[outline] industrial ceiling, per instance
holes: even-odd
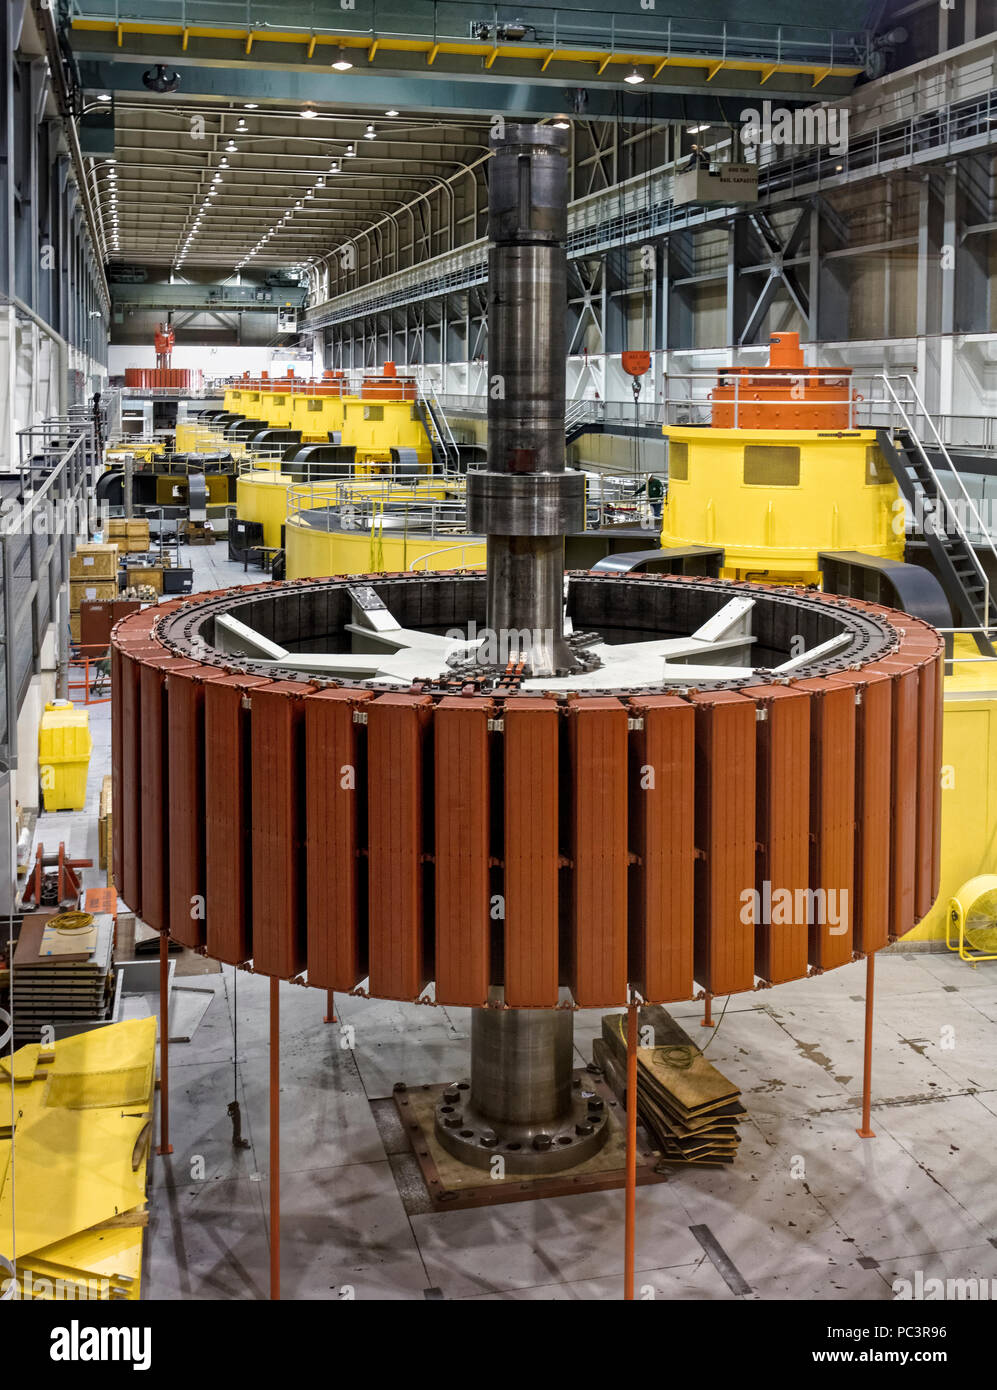
[[[594,145],[599,122],[730,124],[749,97],[798,102],[832,98],[850,90],[872,51],[863,2],[810,6],[810,23],[854,25],[852,29],[787,27],[796,7],[774,0],[765,25],[738,20],[731,0],[669,4],[669,18],[614,2],[591,11],[532,4],[507,13],[490,5],[358,0],[348,8],[333,0],[282,7],[243,0],[71,0],[67,32],[91,120],[110,111],[114,142],[91,158],[91,177],[108,259],[189,270],[195,267],[225,271],[306,265],[377,223],[458,182],[487,158],[488,127],[495,116],[572,121]],[[481,229],[468,225],[458,240],[472,240]]]

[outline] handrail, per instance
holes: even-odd
[[[990,587],[989,578],[962,526],[952,500],[942,485],[937,473],[929,458],[904,406],[894,389],[889,375],[884,371],[882,380],[925,466],[933,480],[944,507],[950,515],[954,530],[967,547],[973,566],[984,586],[984,625],[990,625]],[[982,536],[997,562],[997,549],[951,458],[911,377],[904,373],[900,379],[906,381],[919,410],[931,429],[937,445],[969,508],[970,514],[979,527]]]
[[[478,561],[468,564],[466,560],[466,551],[469,545],[473,544],[479,546],[481,542],[477,542],[466,542],[440,548],[431,552],[427,552],[413,560],[409,567],[409,572],[418,572],[421,568],[429,569],[428,561],[453,551],[459,551],[461,556],[461,564],[454,568],[467,569],[485,569],[486,561]]]
[[[348,480],[296,483],[288,488],[286,518],[287,522],[297,522],[302,513],[320,508],[348,511],[357,531],[378,525],[383,532],[386,507],[395,515],[400,508],[408,516],[408,508],[412,513],[411,535],[466,534],[466,510],[463,498],[420,495],[417,485],[357,478]],[[425,475],[430,487],[434,486],[433,475]]]
[[[757,20],[746,26],[731,25],[727,19],[673,18],[656,25],[651,13],[641,25],[641,16],[602,15],[597,9],[530,5],[529,0],[515,9],[519,20],[533,21],[534,41],[545,49],[585,49],[604,54],[650,53],[659,57],[694,56],[755,59],[778,64],[808,62],[862,68],[868,59],[873,37],[869,28],[810,24],[787,25]],[[412,20],[408,28],[399,26],[399,9],[388,5],[384,23],[379,22],[376,0],[370,0],[368,24],[329,22],[333,15],[304,15],[282,14],[279,27],[304,38],[368,38],[373,44],[408,43],[429,33],[435,43],[481,44],[487,41],[477,36],[469,26],[491,10],[490,43],[502,44],[496,31],[501,21],[498,6],[482,6],[465,19],[461,7],[443,4],[441,0],[411,0],[404,13]],[[274,27],[274,7],[265,0],[157,0],[155,26],[181,25],[185,29],[220,24],[242,35]],[[127,26],[135,17],[131,7],[118,0],[72,0],[72,18]]]

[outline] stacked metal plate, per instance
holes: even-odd
[[[710,1167],[733,1163],[740,1140],[738,1127],[747,1112],[740,1102],[740,1090],[713,1066],[675,1020],[658,1005],[640,1009],[641,1042],[652,1044],[638,1047],[637,1104],[638,1118],[661,1157],[661,1164],[686,1164]],[[602,1038],[594,1041],[595,1062],[604,1069],[609,1084],[626,1105],[626,1015],[613,1013],[602,1018]]]
[[[47,924],[55,913],[39,912],[24,917],[13,958],[12,989],[14,1035],[17,1042],[48,1041],[110,1019],[113,993],[112,984],[113,918],[108,914],[95,914],[91,928],[77,943],[71,938],[56,942]]]

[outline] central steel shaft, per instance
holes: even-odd
[[[503,664],[510,658],[524,661],[528,674],[541,678],[574,669],[578,664],[563,635],[564,533],[584,527],[584,478],[565,469],[565,361],[567,185],[567,134],[548,126],[509,125],[493,140],[489,179],[489,292],[488,470],[468,476],[468,527],[487,536],[487,623]]]
[[[522,661],[528,674],[538,678],[572,671],[580,665],[564,635],[564,533],[584,528],[584,478],[565,468],[567,141],[564,132],[546,126],[512,125],[492,141],[489,183],[489,320],[488,470],[468,475],[468,527],[487,536],[487,623],[501,667],[509,660]],[[506,1009],[500,991],[493,991],[492,1006],[473,1010],[470,1079],[448,1088],[436,1110],[436,1135],[447,1150],[473,1166],[489,1167],[499,1155],[510,1173],[553,1173],[584,1161],[600,1149],[608,1131],[605,1105],[573,1075],[573,1023],[569,1000],[563,1009]]]

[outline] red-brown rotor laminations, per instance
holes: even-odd
[[[582,1007],[619,1007],[632,983],[649,1002],[691,997],[695,983],[717,995],[835,967],[908,931],[932,905],[939,879],[942,640],[926,623],[873,605],[828,597],[818,600],[888,621],[897,638],[885,655],[824,675],[697,691],[551,696],[379,690],[239,673],[232,658],[199,661],[174,654],[155,629],[176,603],[131,614],[113,634],[114,875],[121,897],[154,928],[220,959],[318,986],[415,1001],[434,983],[437,1003],[480,1006],[497,985],[511,1006],[551,1007],[565,985]],[[774,889],[847,892],[849,908],[841,922],[751,921],[745,893],[767,883]]]

